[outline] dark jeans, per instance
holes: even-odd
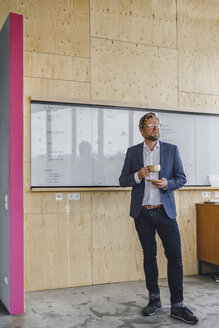
[[[144,269],[146,280],[146,285],[150,295],[156,294],[160,294],[158,282],[158,270],[156,254],[157,256],[157,245],[155,237],[156,230],[162,242],[168,262],[168,282],[171,296],[170,299],[172,304],[178,303],[183,301],[183,272],[180,236],[176,219],[170,219],[163,208],[149,209],[142,208],[140,215],[135,220],[136,229],[143,249],[144,261]]]

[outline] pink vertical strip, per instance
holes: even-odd
[[[23,271],[23,19],[22,15],[14,14],[10,13],[10,18],[10,314],[24,313],[24,294]]]

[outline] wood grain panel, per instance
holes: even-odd
[[[24,129],[23,134],[24,132],[23,149],[23,156],[25,163],[26,161],[30,162],[31,160],[31,119],[30,111],[31,113],[30,101],[30,97],[24,97],[24,101],[23,102],[24,106],[23,111]]]
[[[68,200],[68,192],[62,192],[63,196],[63,201],[56,201],[56,192],[32,192],[30,191],[25,193],[25,199],[24,206],[26,214],[55,213],[84,213],[90,213],[91,209],[91,192],[80,192],[80,200]],[[59,189],[57,189],[57,193],[60,193]]]
[[[7,18],[7,17],[10,12],[8,6],[8,1],[4,0],[0,0],[0,9],[1,7],[0,14],[0,29],[1,29]]]
[[[25,47],[25,50],[28,50],[47,53],[62,54],[67,54],[75,56],[79,56],[88,57],[89,55],[89,1],[87,0],[64,1],[60,2],[56,1],[56,5],[59,4],[58,8],[54,6],[54,1],[48,0],[45,8],[41,5],[45,1],[36,2],[35,8],[30,12],[34,14],[30,18],[26,20]]]
[[[92,223],[93,257],[93,284],[120,281],[136,280],[142,277],[142,262],[137,254],[138,260],[136,262],[136,245],[139,250],[139,246],[133,220],[129,217],[130,197],[130,192],[94,192],[92,195]]]
[[[193,106],[203,107],[202,98],[207,103],[204,107],[208,107],[212,101],[219,93],[219,62],[218,58],[219,52],[219,41],[218,37],[219,31],[219,22],[218,17],[219,5],[219,1],[182,0],[177,1],[177,12],[178,22],[177,26],[178,32],[178,58],[179,80],[179,92],[189,92],[206,95],[195,95],[193,98]],[[191,96],[186,94],[184,100],[190,106],[189,100]]]
[[[87,232],[91,239],[93,262],[93,277],[92,284],[100,283],[144,279],[142,252],[135,229],[133,220],[129,216],[130,192],[92,192],[92,226],[90,232]],[[193,274],[197,273],[196,243],[196,222],[195,203],[203,201],[201,190],[185,191],[175,191],[178,216],[178,223],[181,234],[184,269],[184,274]],[[42,218],[54,215],[57,219],[52,223],[47,229],[56,230],[59,223],[58,218],[69,213],[70,217],[80,215],[86,205],[87,201],[85,198],[83,204],[75,203],[78,206],[66,209],[66,194],[65,192],[63,204],[55,206],[50,192],[43,198],[40,193],[36,193],[36,207],[32,210],[49,211],[51,210],[57,213],[51,214],[26,214],[26,219],[27,225],[30,217],[37,217],[37,221],[41,222],[43,227]],[[158,254],[159,276],[166,277],[166,260],[160,240],[158,238]],[[55,231],[48,242],[52,245],[49,252],[58,252],[61,246],[66,253],[67,248],[66,244],[63,246],[55,242],[58,238]],[[34,239],[28,237],[28,231],[27,229],[27,241],[26,253],[30,252],[35,258]],[[49,253],[54,272],[58,276],[55,278],[57,284],[55,288],[59,287],[58,272],[58,264],[52,263],[56,259]],[[42,235],[42,231],[38,232],[39,227],[31,225],[29,228],[29,234],[37,233],[37,236]],[[39,259],[38,263],[42,260],[42,271],[40,271],[41,278],[44,279],[45,259]],[[26,256],[27,264],[30,271],[33,266],[31,259]],[[87,222],[89,215],[89,210],[87,206],[87,211],[84,211],[83,216]],[[32,286],[36,286],[36,290],[44,287],[39,287],[38,283],[32,281]],[[78,285],[72,280],[71,282],[72,286]],[[65,210],[70,212],[57,214]],[[64,258],[65,265],[67,265],[67,258]],[[85,265],[83,258],[81,265]],[[66,221],[63,227],[65,230]],[[47,285],[52,283],[47,281]],[[214,190],[211,191],[213,196]]]
[[[91,88],[92,98],[97,99],[116,101],[117,100],[131,102],[140,102],[171,105],[177,105],[177,80],[176,49],[161,48],[115,41],[92,39],[91,62],[92,67],[91,76]]]
[[[141,280],[144,279],[143,268],[142,260],[136,265],[135,253],[131,250],[127,248],[123,249],[117,248],[109,249],[97,249],[93,254],[93,260],[95,264],[93,268],[93,284],[111,283],[116,282]]]
[[[23,182],[24,194],[25,196],[25,192],[28,191],[30,191],[31,181],[31,162],[25,161],[23,165],[24,165],[24,172],[23,176],[24,180]],[[24,201],[25,201],[25,197],[24,196]],[[24,210],[25,212],[25,208],[24,206]]]
[[[191,53],[214,54],[218,55],[219,49],[219,41],[218,37],[219,33],[219,22],[218,18],[219,6],[219,2],[216,0],[209,1],[193,0],[178,0],[177,3],[178,32],[178,43],[179,49],[187,49]]]
[[[59,80],[34,78],[26,77],[24,79],[24,92],[25,96],[31,96],[36,95],[34,96],[57,97],[64,97],[69,98],[69,96],[77,98],[81,98],[90,99],[90,84],[83,82],[75,82]]]
[[[149,45],[157,45],[172,48],[176,48],[176,4],[175,0],[156,1],[150,0],[146,1],[142,0],[133,1],[129,0],[107,0],[103,1],[99,0],[91,0],[91,36],[128,42],[141,43]]]
[[[40,0],[35,1],[25,0],[8,0],[2,2],[5,8],[4,13],[9,12],[19,13],[24,15],[24,23],[25,27],[24,40],[24,46],[25,50],[47,53],[59,54],[75,56],[89,57],[89,0],[76,0],[72,1],[68,0],[46,0],[48,1]]]
[[[197,250],[196,245],[196,227],[195,208],[195,204],[193,199],[192,203],[189,199],[188,194],[180,194],[180,216],[178,219],[179,229],[180,231],[182,247],[183,265],[184,274],[191,274],[197,272],[197,265],[196,254]],[[187,193],[191,192],[184,192]]]
[[[208,54],[192,53],[186,50],[179,50],[178,55],[179,77],[179,91],[187,92],[202,93],[215,95],[219,95],[219,58],[217,53],[213,54]]]
[[[85,58],[80,58],[76,57],[59,55],[47,54],[25,51],[25,71],[24,73],[26,77],[49,78],[53,79],[74,81],[89,82],[90,78],[90,63],[89,59]]]
[[[41,290],[46,289],[60,288],[92,284],[92,265],[91,242],[91,216],[88,212],[84,213],[82,211],[75,213],[43,214],[33,214],[25,215],[25,291]]]
[[[219,114],[219,95],[202,94],[196,93],[179,92],[179,105],[185,107],[183,108],[187,108],[188,111],[190,111],[192,107],[192,111],[194,111],[204,113],[215,113]]]

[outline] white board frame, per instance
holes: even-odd
[[[82,108],[101,108],[101,110],[127,110],[131,113],[141,112],[142,116],[146,112],[151,111],[156,112],[161,119],[162,122],[168,135],[168,129],[172,128],[167,123],[169,119],[175,117],[175,129],[171,132],[175,135],[175,139],[180,138],[175,142],[168,140],[167,136],[163,139],[161,134],[161,141],[169,141],[178,145],[180,152],[185,154],[181,154],[187,176],[189,172],[190,176],[194,176],[193,172],[197,167],[205,172],[209,166],[207,161],[203,162],[203,154],[202,152],[199,159],[200,146],[205,139],[208,132],[208,124],[206,123],[210,118],[215,119],[219,122],[219,115],[212,113],[201,113],[185,111],[176,111],[160,108],[148,108],[129,106],[125,104],[121,106],[116,104],[111,105],[91,102],[92,103],[86,103],[82,101],[73,102],[67,101],[35,100],[31,100],[31,107],[32,109],[32,104],[37,103],[45,106],[49,104],[54,106],[58,105],[63,106],[76,106]],[[74,188],[82,190],[86,188],[94,188],[98,189],[109,188],[113,190],[119,189],[119,185],[108,184],[98,185],[86,184],[88,185],[68,185],[62,184],[54,185],[44,185],[40,184],[38,185],[31,183],[32,190],[42,189],[67,188],[65,189]],[[183,124],[182,119],[184,117],[188,117],[192,120],[202,120],[203,124],[204,130],[200,130],[199,135],[196,135],[197,130],[197,126],[193,127],[188,127],[188,124]],[[206,177],[205,181],[203,183],[199,183],[189,177],[187,185],[193,187],[209,186],[209,183],[207,179],[208,174],[215,173],[209,171]],[[205,158],[208,158],[210,143],[207,142],[205,146],[205,152],[206,154]],[[188,169],[190,164],[189,160],[185,165],[185,159],[194,157],[191,167],[191,173]],[[219,133],[217,132],[217,140],[216,149],[219,144]],[[135,131],[133,127],[134,134],[139,131],[136,123]],[[185,147],[183,150],[181,143],[185,140]],[[118,172],[119,177],[122,167],[122,165]],[[139,139],[139,143],[143,141],[143,139]],[[200,144],[199,139],[203,139]],[[32,175],[34,171],[31,169]],[[33,132],[31,128],[31,135]],[[215,159],[219,162],[218,158]],[[32,157],[31,162],[32,164]]]

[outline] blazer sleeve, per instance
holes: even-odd
[[[134,177],[134,173],[132,167],[132,162],[133,150],[132,152],[130,148],[127,151],[123,167],[121,174],[119,178],[120,186],[123,187],[132,187],[136,185],[138,185],[137,184]]]
[[[174,154],[173,173],[173,177],[168,179],[167,178],[168,184],[167,191],[170,190],[174,190],[179,189],[187,182],[182,163],[179,152],[178,148],[176,145]]]

